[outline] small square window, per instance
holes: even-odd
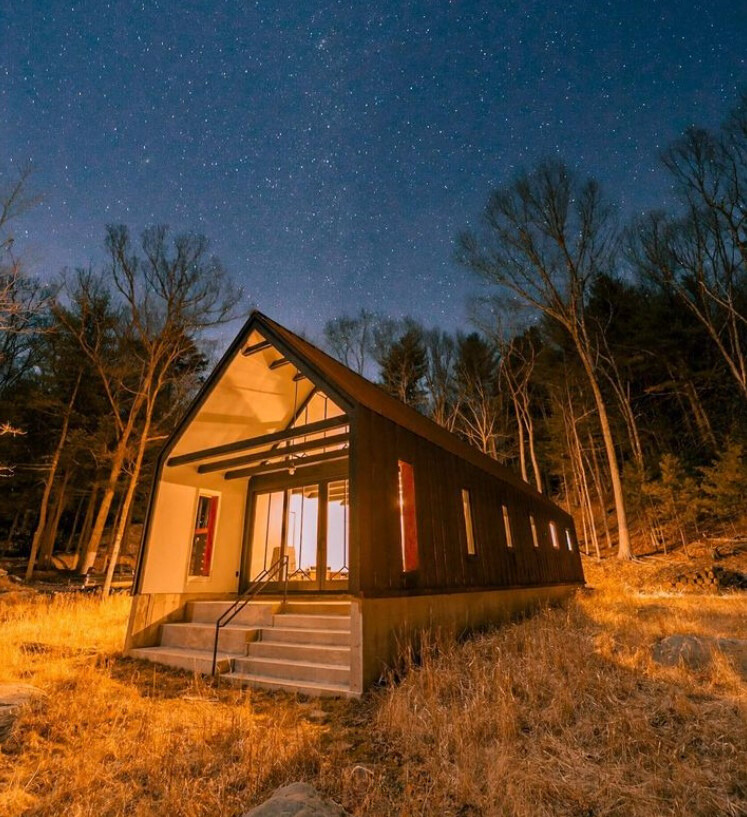
[[[507,506],[503,505],[502,507],[504,527],[505,531],[506,539],[506,543],[509,548],[513,548],[513,543],[511,526],[509,512]]]
[[[533,544],[535,548],[539,548],[539,544],[538,533],[536,523],[533,515],[530,515],[529,518],[531,530],[532,540]]]
[[[552,544],[554,549],[559,549],[560,546],[557,527],[554,522],[550,522],[549,526],[551,535]]]
[[[476,554],[476,550],[473,526],[471,504],[471,497],[468,489],[462,489],[461,493],[465,525],[467,544],[467,553],[472,556]]]

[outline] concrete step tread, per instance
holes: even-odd
[[[327,669],[337,671],[348,669],[350,668],[343,665],[335,664],[330,664],[313,661],[248,655],[240,657],[240,663],[243,664],[250,662],[261,665],[267,664],[288,666],[290,668],[310,668]]]
[[[201,659],[209,658],[212,662],[212,650],[201,650],[197,649],[172,646],[154,646],[150,647],[131,648],[128,653],[131,657],[163,655],[164,656],[181,657],[187,659]],[[241,658],[245,657],[245,653],[232,653],[221,650],[217,654],[217,660],[229,660],[235,658]]]
[[[292,627],[298,629],[333,629],[343,631],[349,631],[351,626],[351,620],[349,616],[343,616],[335,615],[329,616],[313,614],[281,613],[276,613],[273,618],[273,625],[277,627]]]
[[[338,653],[342,651],[350,653],[351,649],[350,645],[318,644],[303,644],[296,642],[285,642],[273,640],[262,640],[251,642],[251,646],[257,646],[277,648],[291,648],[301,651],[313,651],[322,652],[326,651]]]
[[[294,634],[305,633],[312,633],[329,635],[330,634],[337,634],[349,632],[347,630],[335,629],[296,627],[292,627],[275,625],[271,627],[259,627],[259,629],[266,631],[272,631],[276,633],[282,633],[289,632]]]
[[[295,681],[253,673],[232,672],[221,675],[221,679],[226,679],[234,683],[254,684],[274,689],[278,689],[294,693],[306,694],[312,696],[322,694],[345,697],[358,697],[347,684],[338,684],[309,681]]]
[[[215,623],[198,621],[191,622],[167,622],[162,625],[165,627],[210,629],[213,633],[215,630]],[[234,624],[228,624],[220,628],[221,632],[226,631],[248,631],[261,629],[261,625],[253,624],[248,625]]]

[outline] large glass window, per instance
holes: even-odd
[[[463,489],[461,491],[467,543],[467,551],[468,555],[476,555],[476,549],[474,535],[472,516],[471,499],[470,493],[468,489]]]
[[[288,496],[288,511],[286,545],[286,553],[289,558],[289,579],[294,580],[306,580],[315,581],[317,577],[317,552],[319,489],[317,484],[290,489]]]
[[[348,540],[349,505],[349,489],[348,480],[340,480],[328,483],[327,494],[327,526],[326,545],[327,561],[326,580],[335,581],[347,579],[349,571],[348,562],[349,545]]]
[[[284,494],[283,490],[269,493],[256,494],[254,525],[252,533],[252,542],[250,576],[252,580],[269,568],[280,559],[283,526]]]
[[[189,575],[193,577],[206,577],[210,575],[214,543],[215,528],[217,516],[218,497],[200,494],[198,498],[197,511],[191,549]]]
[[[399,498],[401,539],[403,570],[407,572],[416,570],[419,564],[417,534],[414,473],[412,465],[403,461],[398,461],[399,479]]]

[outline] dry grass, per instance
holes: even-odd
[[[379,690],[358,702],[302,702],[286,696],[213,689],[189,675],[125,661],[118,656],[129,599],[25,598],[13,604],[0,595],[0,681],[21,680],[41,686],[48,695],[24,714],[0,757],[0,815],[239,815],[282,783],[305,778],[357,815],[573,815],[578,816],[747,815],[747,768],[744,685],[728,659],[718,653],[704,671],[660,667],[649,659],[652,641],[671,632],[747,638],[747,595],[683,597],[642,594],[629,588],[637,567],[587,565],[587,574],[596,591],[583,593],[565,609],[548,610],[519,623],[429,651],[400,684]],[[370,785],[351,772],[357,762],[374,771]]]

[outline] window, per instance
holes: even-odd
[[[531,530],[532,537],[532,541],[535,548],[539,548],[539,542],[537,529],[535,520],[533,515],[530,515],[529,518]]]
[[[461,490],[467,543],[467,551],[468,555],[476,555],[476,551],[473,527],[471,505],[471,497],[468,489]]]
[[[549,526],[550,528],[551,537],[553,548],[559,549],[560,545],[559,542],[557,526],[554,522],[550,522]]]
[[[506,543],[509,548],[513,548],[513,543],[511,526],[510,521],[509,512],[507,506],[503,505],[502,508],[503,516],[503,520],[506,538]]]
[[[572,535],[569,529],[565,528],[565,534],[567,546],[569,551],[573,551],[573,544]]]
[[[415,495],[414,473],[412,465],[403,461],[398,461],[399,481],[399,499],[401,538],[403,569],[406,573],[418,569],[418,552]]]
[[[206,577],[210,575],[213,551],[218,502],[218,497],[200,494],[198,500],[197,511],[191,550],[189,573],[190,577]]]

